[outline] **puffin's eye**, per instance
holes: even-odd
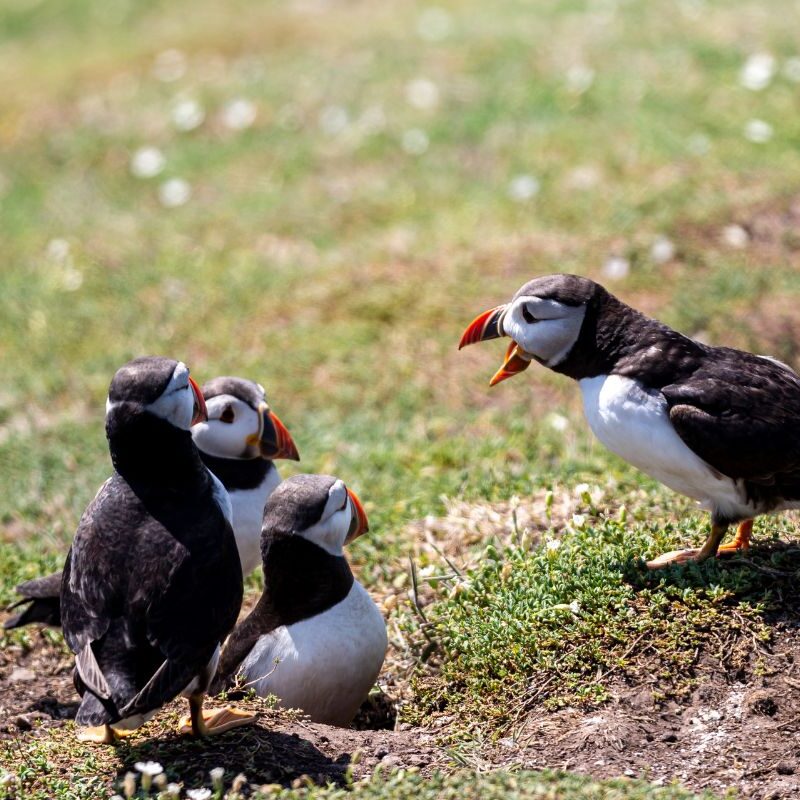
[[[527,304],[523,304],[522,309],[522,314],[525,321],[529,324],[535,323],[539,321],[529,310]]]
[[[235,418],[235,414],[232,405],[228,404],[224,408],[219,418],[221,422],[229,424],[234,422]]]

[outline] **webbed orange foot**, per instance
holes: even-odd
[[[749,549],[753,525],[753,519],[742,521],[738,527],[736,536],[732,542],[720,546],[717,552],[717,557],[722,557],[732,555]]]
[[[180,734],[192,734],[196,736],[207,736],[222,733],[237,727],[251,724],[256,721],[256,716],[242,710],[231,707],[219,709],[204,709],[193,718],[191,714],[182,717],[178,724]]]

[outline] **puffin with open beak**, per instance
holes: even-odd
[[[673,490],[697,500],[711,515],[711,530],[703,546],[669,552],[647,562],[651,569],[746,550],[755,516],[800,507],[800,377],[791,368],[773,358],[724,347],[712,347],[685,336],[631,308],[589,278],[559,274],[534,279],[519,289],[510,302],[482,313],[464,330],[459,347],[506,336],[511,339],[502,365],[489,382],[493,386],[525,370],[533,360],[578,382],[588,423],[599,440],[614,453]],[[739,523],[736,537],[730,544],[720,545],[729,525]]]
[[[236,627],[224,646],[213,691],[240,686],[254,689],[259,696],[275,695],[283,707],[300,709],[314,721],[339,726],[348,726],[375,682],[384,660],[387,644],[386,626],[380,611],[350,569],[342,548],[368,530],[368,519],[359,498],[337,478],[324,475],[299,475],[288,478],[273,493],[265,506],[261,542],[264,579],[263,595],[251,613]]]

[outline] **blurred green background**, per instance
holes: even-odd
[[[587,273],[642,309],[710,341],[755,347],[792,360],[800,236],[786,215],[798,175],[800,72],[798,3],[608,0],[462,2],[170,2],[7,0],[0,7],[0,205],[3,263],[0,279],[0,516],[3,538],[36,557],[24,571],[34,573],[43,554],[64,552],[80,512],[109,468],[102,428],[104,394],[115,367],[136,354],[161,353],[185,360],[199,380],[226,372],[259,379],[300,445],[304,470],[337,472],[369,499],[375,534],[358,552],[362,561],[380,562],[376,546],[401,549],[396,524],[441,509],[440,494],[479,498],[524,493],[562,473],[626,469],[589,443],[572,385],[541,370],[489,391],[485,383],[500,359],[500,346],[455,352],[460,332],[476,313],[503,300],[529,277],[554,271]]]

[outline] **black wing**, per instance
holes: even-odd
[[[765,484],[780,482],[785,478],[792,480],[800,467],[800,377],[786,366],[770,359],[724,348],[715,348],[693,374],[677,383],[665,386],[661,390],[668,402],[670,420],[682,440],[709,465],[727,477]]]
[[[117,475],[98,494],[83,516],[65,567],[62,589],[62,609],[65,637],[76,655],[79,677],[98,699],[108,694],[114,702],[109,720],[155,709],[181,692],[205,668],[217,646],[235,623],[242,599],[242,574],[232,529],[211,497],[202,494],[196,503],[175,498],[170,502],[152,502],[136,493]],[[94,660],[104,681],[98,678]]]

